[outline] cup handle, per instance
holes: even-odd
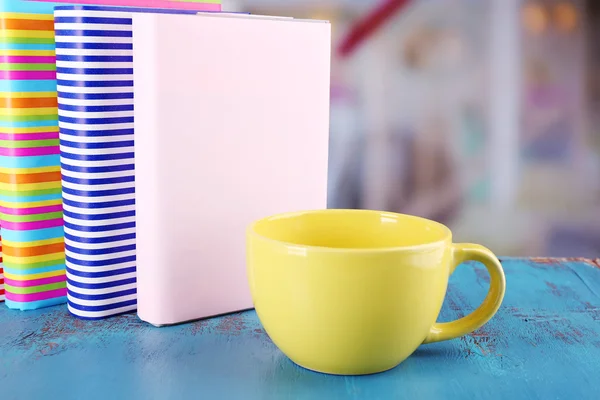
[[[490,288],[482,304],[470,314],[462,318],[451,322],[434,324],[424,342],[424,344],[448,340],[460,337],[470,333],[478,329],[490,320],[498,310],[502,302],[505,293],[506,283],[502,266],[496,256],[488,249],[480,245],[474,244],[452,244],[453,264],[450,274],[455,270],[457,266],[463,262],[468,260],[481,262],[486,268],[490,276]]]

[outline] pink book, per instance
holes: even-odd
[[[326,207],[329,115],[330,55],[330,24],[326,22],[243,15],[200,14],[195,16],[175,15],[133,15],[135,89],[135,147],[138,292],[138,316],[157,327],[247,309],[253,307],[247,281],[245,259],[245,229],[254,220],[274,213]]]

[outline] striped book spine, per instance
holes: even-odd
[[[103,318],[137,309],[135,238],[134,127],[133,95],[132,12],[152,12],[196,14],[188,11],[79,6],[64,6],[55,8],[55,17],[59,121],[64,212],[68,302],[70,312],[79,317],[89,319]]]
[[[68,307],[71,313],[82,318],[100,318],[135,310],[137,305],[136,286],[135,225],[133,77],[131,13],[68,9],[56,9],[55,14],[59,116],[65,230],[66,262],[68,286]]]
[[[54,32],[52,15],[3,12],[0,16],[0,213],[4,259],[4,277],[5,299],[8,307],[18,309],[33,309],[66,302],[65,268],[61,192],[55,70]]]
[[[0,238],[0,301],[4,301],[5,295],[4,283],[3,268],[2,266],[3,264],[2,254],[1,237]]]

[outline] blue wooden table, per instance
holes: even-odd
[[[0,305],[0,399],[205,399],[209,400],[250,399],[493,399],[596,399],[600,398],[600,265],[592,260],[503,259],[507,282],[507,293],[501,310],[489,324],[474,334],[452,341],[424,346],[396,369],[377,375],[357,377],[328,376],[304,370],[287,360],[271,342],[252,311],[173,327],[155,328],[142,322],[133,314],[102,321],[86,322],[71,317],[64,306],[30,312],[11,311]],[[483,268],[458,268],[452,277],[441,320],[455,319],[479,304],[487,290],[488,278]]]

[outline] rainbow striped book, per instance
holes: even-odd
[[[5,295],[4,283],[3,270],[3,266],[2,268],[3,262],[2,255],[1,236],[0,239],[0,301],[4,301]]]
[[[220,0],[185,1],[171,0],[76,0],[52,2],[19,0],[0,0],[0,220],[4,258],[4,284],[6,305],[10,308],[25,310],[34,309],[67,302],[67,294],[59,137],[54,24],[53,17],[54,7],[60,4],[97,4],[136,7],[142,6],[197,11],[220,11]]]

